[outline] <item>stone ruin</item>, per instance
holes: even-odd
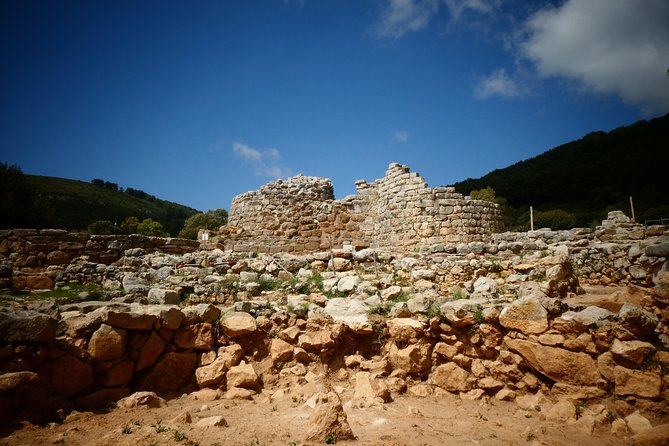
[[[404,251],[438,244],[461,243],[484,240],[492,234],[503,230],[502,211],[496,203],[473,199],[458,193],[451,187],[429,187],[424,179],[404,165],[392,163],[383,178],[370,183],[364,180],[356,181],[356,194],[335,201],[332,182],[326,178],[298,175],[285,180],[277,180],[264,185],[258,190],[241,194],[233,199],[229,215],[229,223],[219,232],[226,248],[234,251],[277,252],[314,252],[349,245],[357,249],[369,247]]]

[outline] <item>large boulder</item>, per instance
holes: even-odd
[[[395,369],[403,370],[407,373],[420,373],[430,368],[431,364],[431,358],[432,348],[430,342],[418,342],[399,349],[394,343],[391,344],[389,354],[390,361]]]
[[[190,381],[193,375],[197,360],[196,354],[191,352],[170,352],[162,355],[140,382],[140,389],[161,392],[171,391],[179,389]]]
[[[438,366],[432,371],[429,381],[432,384],[451,392],[466,392],[472,389],[477,380],[468,372],[453,362],[449,362]]]
[[[622,396],[631,395],[643,398],[659,398],[662,385],[662,378],[659,373],[654,372],[629,369],[621,366],[614,367],[615,393]]]
[[[224,333],[229,337],[233,338],[249,334],[255,332],[257,328],[255,318],[248,313],[240,312],[233,312],[224,316],[222,320],[222,325]]]
[[[524,334],[539,334],[545,332],[548,328],[548,314],[546,310],[538,299],[533,297],[526,297],[517,300],[502,310],[499,317],[500,324],[509,330],[517,330]]]
[[[113,360],[122,357],[126,349],[127,335],[126,330],[115,328],[103,323],[92,335],[88,344],[88,351],[94,362],[100,362]]]
[[[179,295],[176,291],[167,289],[159,288],[151,288],[148,293],[149,302],[156,304],[169,304],[178,305],[181,301]]]
[[[505,338],[505,343],[509,349],[521,355],[532,368],[554,381],[577,385],[596,385],[601,378],[596,361],[586,353],[568,351],[560,348],[545,346],[538,343],[525,340]]]
[[[242,355],[242,348],[237,344],[233,344],[229,346],[219,348],[216,359],[211,363],[205,366],[198,368],[195,372],[196,381],[201,388],[217,385],[222,382],[229,370],[240,362]]]
[[[173,342],[182,349],[186,350],[190,349],[201,350],[211,350],[214,341],[212,331],[212,325],[209,323],[196,323],[198,324],[187,325],[180,328],[175,334],[173,338]]]
[[[39,341],[40,342],[52,340],[55,336],[58,323],[56,319],[48,315],[32,311],[8,309],[0,309],[0,339],[7,342]]]
[[[355,437],[351,429],[349,424],[339,396],[334,392],[321,395],[317,398],[321,403],[310,418],[311,427],[306,436],[307,441],[334,443],[338,441],[355,440]]]
[[[68,397],[73,396],[90,386],[93,382],[93,375],[91,366],[82,360],[74,356],[68,354],[58,358],[52,363],[51,374],[51,385],[54,391]]]
[[[368,324],[369,322],[367,314],[368,309],[363,303],[356,299],[331,298],[323,309],[323,313],[331,317],[333,320],[341,322],[351,327],[357,327]],[[354,278],[358,276],[350,276]]]
[[[421,338],[424,332],[423,324],[417,320],[412,318],[393,318],[386,321],[390,337],[397,342],[409,342]]]
[[[241,364],[231,367],[229,371],[226,374],[227,388],[239,387],[237,388],[255,389],[260,383],[260,379],[252,364],[243,362]]]

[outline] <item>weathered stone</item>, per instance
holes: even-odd
[[[147,374],[142,380],[139,387],[143,389],[161,392],[176,390],[189,382],[193,375],[197,361],[197,357],[195,353],[187,352],[170,352],[162,355],[158,360],[151,368]]]
[[[594,306],[590,306],[578,312],[572,311],[568,311],[563,313],[560,318],[566,321],[573,321],[579,324],[583,327],[602,326],[611,324],[615,314],[603,308]]]
[[[380,292],[381,298],[385,301],[394,298],[398,296],[402,293],[402,289],[400,286],[394,285],[385,289]]]
[[[545,332],[548,328],[548,314],[545,308],[543,307],[538,299],[532,297],[528,297],[517,300],[507,307],[502,310],[499,317],[499,321],[501,325],[510,330],[516,330],[526,334],[539,334]]]
[[[616,366],[614,370],[615,386],[615,391],[617,395],[632,395],[644,398],[656,398],[660,396],[662,381],[661,376],[657,373],[630,369],[620,366]]]
[[[361,281],[359,277],[355,275],[350,275],[352,276],[347,276],[343,277],[338,281],[337,286],[337,290],[340,292],[350,293],[356,290]]]
[[[367,314],[368,309],[363,303],[356,299],[349,300],[342,298],[333,298],[328,300],[327,304],[323,309],[323,313],[333,318],[333,320],[341,322],[351,327],[356,327],[368,324],[369,322]]]
[[[103,375],[100,381],[102,385],[110,387],[123,385],[131,381],[133,375],[134,363],[131,361],[121,361],[113,365],[112,368]]]
[[[178,293],[176,291],[167,289],[159,288],[151,288],[148,293],[148,298],[150,302],[156,304],[169,304],[176,305],[180,304],[181,300]]]
[[[662,424],[649,428],[644,428],[647,426],[643,423],[644,427],[641,428],[641,432],[638,433],[629,438],[629,442],[630,446],[667,446],[669,443],[669,424]],[[636,427],[638,431],[640,427]]]
[[[423,324],[415,319],[411,318],[393,318],[387,320],[386,323],[390,337],[398,342],[409,342],[423,336]]]
[[[214,341],[212,331],[212,325],[209,323],[199,323],[197,324],[187,325],[179,329],[175,334],[172,341],[179,347],[186,350],[190,349],[203,350],[211,350]]]
[[[420,373],[430,368],[431,364],[431,344],[427,342],[417,342],[419,343],[412,344],[404,348],[400,349],[393,343],[390,348],[389,356],[390,361],[394,368],[403,370],[409,373]]]
[[[320,442],[325,441],[326,437],[331,438],[331,441],[335,441],[355,440],[355,437],[351,429],[349,424],[339,396],[334,391],[320,397],[322,401],[310,419],[311,427],[306,436],[307,441],[316,441]]]
[[[652,427],[650,421],[646,418],[637,410],[624,418],[630,431],[634,435],[642,433],[651,429]]]
[[[101,310],[101,318],[104,323],[113,327],[129,330],[151,330],[159,319],[154,315],[147,314],[141,311],[141,307],[135,306],[131,306],[130,309],[117,309],[110,307]]]
[[[234,387],[252,389],[258,386],[260,382],[260,379],[255,370],[252,364],[248,364],[244,362],[231,368],[226,374],[227,385],[229,388]]]
[[[140,371],[153,364],[165,348],[165,342],[156,332],[152,331],[151,332],[139,349],[135,365],[135,370]]]
[[[448,391],[455,392],[465,392],[471,390],[476,380],[466,371],[453,362],[449,362],[438,366],[433,370],[430,376],[429,382]]]
[[[157,408],[165,406],[166,404],[165,400],[153,392],[143,391],[136,392],[127,397],[122,399],[117,402],[117,407],[130,408],[145,406],[151,408]]]
[[[383,381],[372,379],[372,376],[370,372],[358,372],[355,377],[354,400],[361,400],[367,403],[375,402],[377,399],[383,402],[388,402],[390,399],[390,392],[387,385]]]
[[[291,360],[293,356],[293,346],[283,340],[278,338],[274,338],[271,342],[270,349],[270,355],[274,364],[287,362]]]
[[[127,333],[124,329],[115,328],[105,324],[102,324],[99,329],[94,332],[91,337],[88,344],[88,351],[94,362],[98,362],[107,361],[119,358],[125,353],[127,338]]]
[[[147,281],[131,273],[127,273],[122,280],[123,289],[128,293],[132,293],[143,294],[148,293],[150,287]]]
[[[55,337],[58,323],[56,319],[48,315],[32,311],[28,311],[8,309],[0,309],[0,339],[9,342],[40,341],[49,341]]]
[[[0,393],[7,393],[15,391],[19,387],[28,384],[39,383],[39,376],[35,373],[28,371],[22,371],[20,372],[5,373],[0,375]]]
[[[224,316],[221,322],[224,331],[227,336],[234,338],[252,333],[256,331],[256,322],[254,317],[247,313],[235,312]]]
[[[615,338],[611,350],[615,358],[624,360],[632,364],[637,367],[641,365],[645,359],[654,353],[656,349],[653,345],[647,342],[639,341],[621,341]]]
[[[483,306],[488,302],[484,299],[461,299],[444,303],[440,308],[443,317],[451,324],[456,327],[467,327],[475,324],[480,321],[477,319],[477,315],[480,311],[482,317]]]
[[[321,330],[317,331],[304,332],[300,335],[298,341],[298,346],[308,351],[310,350],[315,351],[321,351],[326,350],[334,346],[334,341],[332,334],[329,330]]]
[[[242,348],[237,343],[229,346],[219,348],[217,357],[211,364],[198,368],[195,372],[196,381],[200,387],[205,387],[217,385],[225,378],[226,374],[232,367],[238,365],[242,356]]]
[[[52,364],[51,373],[51,386],[56,392],[68,397],[73,396],[90,386],[93,382],[93,375],[90,365],[79,359],[71,355],[66,355],[56,359]]]
[[[520,354],[530,365],[534,369],[551,379],[555,381],[578,385],[595,385],[601,379],[595,360],[585,353],[573,352],[558,348],[545,346],[534,342],[517,339],[506,338],[505,342],[508,348]]]
[[[651,335],[654,331],[659,322],[657,316],[633,304],[625,303],[618,312],[618,317],[622,325],[629,330],[637,335],[642,337]]]
[[[194,426],[198,428],[215,427],[227,427],[228,425],[227,421],[225,420],[223,416],[218,415],[202,418],[195,423],[194,422]]]

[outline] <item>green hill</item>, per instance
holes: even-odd
[[[469,179],[453,184],[457,191],[465,194],[488,187],[493,188],[497,196],[508,200],[507,225],[511,227],[527,220],[526,214],[530,205],[537,211],[559,209],[575,214],[577,226],[589,226],[605,217],[609,210],[620,209],[630,214],[629,196],[633,197],[636,220],[642,223],[646,220],[669,217],[669,124],[669,114],[662,117],[617,128],[609,132],[593,132],[580,139],[554,148],[538,156],[489,173],[478,179]]]
[[[199,211],[189,207],[159,199],[142,191],[130,188],[124,191],[114,184],[97,180],[98,185],[81,181],[54,177],[25,175],[18,169],[4,165],[2,183],[4,187],[5,204],[0,211],[0,227],[7,228],[25,227],[36,228],[58,228],[74,230],[86,229],[90,223],[99,220],[108,220],[121,224],[128,216],[134,216],[141,220],[150,218],[161,223],[164,229],[175,236],[183,226],[185,219]]]

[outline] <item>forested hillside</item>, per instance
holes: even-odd
[[[554,148],[538,156],[492,172],[478,179],[468,179],[453,185],[460,193],[469,194],[473,191],[489,187],[493,189],[498,197],[506,199],[508,206],[506,211],[507,227],[520,227],[526,222],[529,205],[540,211],[560,209],[574,215],[578,226],[588,226],[606,216],[607,210],[620,209],[630,214],[629,196],[633,197],[636,220],[642,223],[646,220],[669,216],[669,115],[647,121],[640,121],[632,125],[620,127],[610,132],[593,132],[578,140]]]
[[[107,182],[97,179],[90,183],[76,180],[42,176],[24,175],[17,166],[9,166],[2,164],[0,168],[0,228],[58,228],[74,230],[86,230],[91,223],[101,220],[108,220],[120,226],[128,217],[136,217],[139,221],[151,219],[161,223],[163,228],[171,235],[176,236],[188,218],[199,212],[189,207],[159,199],[140,190],[129,188],[124,190],[114,183]]]

